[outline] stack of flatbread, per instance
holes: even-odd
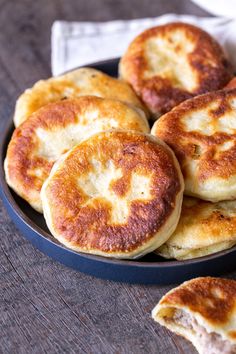
[[[184,24],[173,23],[147,30],[132,42],[120,63],[120,75],[130,83],[138,95],[146,105],[156,121],[152,127],[151,134],[165,141],[173,150],[180,164],[185,183],[183,206],[178,226],[172,236],[155,252],[166,258],[188,259],[206,255],[229,248],[236,244],[236,165],[236,101],[235,80],[228,82],[232,77],[231,68],[218,44],[207,34],[192,26]],[[226,90],[219,90],[227,84]]]
[[[232,247],[236,242],[236,122],[236,93],[231,66],[218,43],[207,33],[192,25],[181,23],[172,23],[146,30],[131,43],[119,64],[119,80],[92,68],[81,68],[61,76],[40,81],[21,95],[17,101],[14,116],[15,130],[8,147],[5,163],[6,180],[11,188],[39,212],[43,212],[48,226],[54,237],[67,246],[81,252],[121,258],[136,258],[153,251],[167,258],[186,259],[202,256]],[[154,122],[151,132],[149,122]]]
[[[22,94],[17,101],[14,119],[16,128],[9,144],[5,161],[5,171],[7,183],[19,195],[23,198],[37,211],[44,214],[49,229],[54,237],[68,247],[77,251],[109,257],[128,259],[140,257],[154,250],[165,242],[175,230],[178,222],[182,203],[184,184],[179,164],[172,150],[161,140],[151,135],[147,118],[149,114],[148,110],[127,83],[90,68],[82,68],[59,77],[39,82]]]
[[[5,162],[6,181],[12,189],[38,212],[43,213],[49,229],[54,237],[66,246],[77,251],[108,257],[128,259],[138,258],[153,251],[166,258],[186,259],[199,257],[229,248],[236,244],[236,91],[231,66],[218,43],[207,33],[192,25],[181,23],[173,23],[149,29],[135,38],[120,61],[119,68],[119,80],[92,68],[81,68],[58,77],[40,81],[21,95],[17,101],[14,116],[15,129],[8,147]],[[166,294],[153,311],[153,318],[175,332],[189,339],[202,354],[236,353],[236,286],[234,281],[211,278],[199,278],[186,283]],[[150,133],[150,124],[154,123]]]

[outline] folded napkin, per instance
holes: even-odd
[[[212,14],[214,14],[218,16],[222,16],[232,18],[236,18],[236,0],[229,0],[225,1],[221,0],[191,0],[195,3],[200,7]]]
[[[118,57],[122,55],[133,38],[144,30],[153,26],[175,21],[187,22],[198,26],[206,30],[220,42],[234,67],[236,72],[236,20],[217,17],[202,18],[188,15],[181,15],[170,14],[154,18],[150,18],[125,21],[95,22],[75,22],[55,21],[52,27],[52,74],[57,75],[74,68],[98,61]]]

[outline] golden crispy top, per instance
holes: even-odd
[[[222,88],[232,78],[232,70],[221,48],[215,40],[206,32],[192,25],[184,23],[170,23],[165,25],[155,27],[147,30],[134,39],[128,48],[120,63],[120,73],[121,77],[131,84],[134,89],[153,114],[162,114],[167,112],[181,102],[196,95]]]
[[[128,253],[140,248],[157,235],[171,216],[177,205],[176,197],[181,192],[183,187],[179,169],[173,154],[165,145],[149,135],[123,131],[115,131],[101,133],[93,136],[70,151],[64,161],[54,169],[42,190],[42,197],[45,217],[52,233],[62,242],[66,243],[75,249],[85,251],[98,250],[104,254]]]
[[[121,101],[135,106],[144,110],[145,110],[142,104],[130,86],[126,83],[124,81],[113,78],[97,70],[90,68],[81,68],[60,76],[38,81],[32,88],[28,89],[18,98],[15,109],[14,120],[16,126],[18,126],[34,112],[43,106],[51,102],[54,102],[61,99],[89,95],[94,95],[100,97],[120,100]]]
[[[184,197],[182,207],[182,211],[178,225],[172,236],[167,240],[166,244],[170,246],[175,246],[181,248],[191,248],[195,249],[209,246],[223,242],[234,241],[236,242],[236,201],[229,201],[214,203],[207,202],[196,198]]]
[[[231,339],[236,342],[236,281],[231,279],[227,279],[208,277],[200,277],[186,282],[171,291],[164,296],[160,302],[160,305],[171,306],[186,309],[194,315],[200,315],[204,320],[204,322],[210,325],[209,331],[216,330],[216,332],[225,330],[224,334]]]
[[[236,89],[229,91],[225,90],[210,93],[193,98],[184,102],[170,112],[160,118],[154,125],[152,129],[152,134],[164,140],[174,151],[179,161],[185,178],[192,178],[198,181],[205,181],[211,178],[220,178],[226,180],[230,177],[236,175]]]
[[[83,140],[93,134],[104,130],[116,128],[141,131],[145,133],[149,133],[149,127],[146,119],[130,107],[119,101],[104,99],[93,96],[84,96],[76,99],[68,99],[49,104],[36,111],[32,116],[19,126],[14,132],[8,147],[5,166],[7,181],[12,188],[38,210],[41,211],[41,204],[39,194],[43,183],[48,176],[51,169],[55,161],[63,154]]]

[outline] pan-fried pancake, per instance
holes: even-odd
[[[194,345],[200,354],[236,354],[236,280],[207,277],[199,277],[186,282],[164,295],[152,312],[153,319],[173,332],[186,338]]]
[[[181,102],[196,95],[223,88],[232,77],[232,70],[219,44],[206,32],[192,25],[184,23],[170,23],[165,25],[155,27],[145,31],[133,40],[121,60],[119,68],[120,76],[132,85],[135,91],[156,118],[162,114],[166,113]]]
[[[156,253],[166,258],[175,258],[179,260],[189,259],[203,256],[217,252],[231,247],[236,244],[236,201],[229,201],[214,203],[208,202],[194,198],[184,197],[180,219],[177,228],[170,238],[161,247],[156,250]]]
[[[40,212],[42,211],[40,196],[40,191],[43,183],[48,176],[51,169],[55,161],[63,154],[86,138],[97,132],[110,129],[120,129],[135,130],[147,133],[149,132],[149,127],[145,116],[140,114],[135,110],[120,101],[100,98],[93,96],[85,96],[77,98],[60,101],[48,104],[32,114],[30,118],[20,125],[14,132],[8,147],[5,163],[5,170],[7,182],[12,189],[23,198],[30,203],[33,208]]]
[[[109,257],[129,259],[140,257],[156,249],[156,245],[164,243],[173,232],[178,222],[182,202],[183,184],[181,172],[177,161],[172,151],[162,142],[154,137],[136,132],[120,131],[109,131],[94,135],[71,150],[60,160],[54,166],[49,177],[44,184],[41,193],[44,215],[49,229],[55,238],[68,247],[77,251]]]
[[[214,202],[225,200],[231,200],[236,199],[236,89],[232,90],[224,90],[210,93],[193,98],[184,102],[170,112],[160,118],[154,125],[152,129],[152,134],[164,140],[174,151],[179,161],[185,180],[185,194]]]
[[[32,113],[48,103],[62,99],[87,95],[92,95],[105,98],[116,99],[131,105],[146,112],[145,108],[129,85],[125,82],[111,77],[99,71],[92,68],[81,68],[60,76],[38,81],[32,88],[26,90],[17,100],[14,117],[14,122],[16,127],[29,117]]]

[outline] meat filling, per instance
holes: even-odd
[[[232,344],[229,340],[224,340],[221,335],[214,332],[208,333],[205,328],[198,323],[195,318],[194,318],[189,314],[185,312],[180,310],[176,310],[173,317],[171,318],[171,322],[175,321],[174,322],[179,325],[185,328],[193,331],[202,349],[202,353],[207,354],[236,354],[236,344]]]

